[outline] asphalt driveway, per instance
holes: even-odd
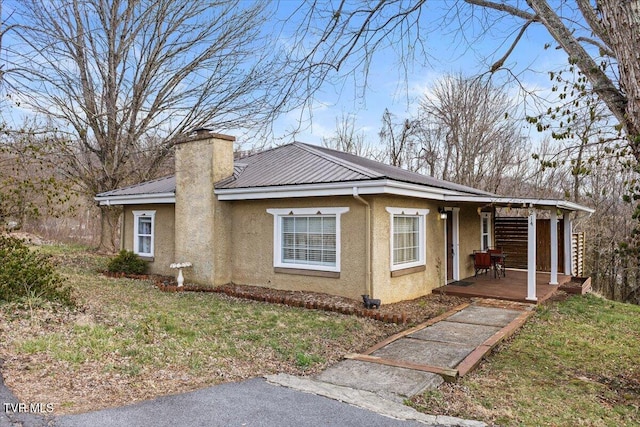
[[[46,418],[24,413],[6,413],[3,406],[0,415],[0,427],[26,426],[85,427],[116,427],[147,426],[151,427],[198,426],[314,426],[424,426],[425,424],[414,421],[403,421],[395,419],[328,398],[271,384],[260,378],[256,378],[237,383],[229,383],[188,393],[164,397],[131,405],[82,414]],[[13,400],[12,396],[0,394],[2,400]]]
[[[104,427],[133,426],[303,426],[485,426],[482,422],[420,413],[402,403],[405,399],[442,383],[442,375],[457,377],[472,369],[491,348],[522,325],[531,312],[528,305],[511,309],[475,303],[463,305],[424,324],[409,329],[374,346],[363,354],[354,354],[313,378],[281,374],[211,387],[193,392],[163,397],[126,406],[75,415],[55,416],[41,416],[13,410],[18,401],[0,379],[0,412],[0,427],[31,426],[73,427],[80,426]]]

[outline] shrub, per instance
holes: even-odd
[[[70,306],[75,305],[71,287],[67,286],[62,278],[56,271],[48,256],[32,251],[20,240],[12,237],[0,236],[0,300],[11,302],[18,302],[28,299],[44,299],[50,301],[56,301]]]
[[[136,254],[130,251],[124,249],[119,252],[119,254],[110,261],[108,265],[108,271],[114,273],[137,274],[141,274],[145,273],[148,264]]]

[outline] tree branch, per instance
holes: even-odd
[[[492,65],[489,72],[493,73],[503,66],[505,61],[510,55],[525,32],[527,28],[533,21],[527,21],[522,27],[519,32],[517,36],[503,57],[501,58]]]
[[[576,38],[577,41],[585,43],[590,44],[597,47],[599,50],[601,55],[603,56],[607,56],[615,58],[615,53],[611,50],[605,45],[597,40],[590,38],[582,36]]]
[[[611,80],[594,60],[586,51],[574,36],[570,30],[565,26],[560,18],[549,6],[545,0],[527,0],[528,4],[536,13],[540,22],[544,25],[552,36],[568,54],[571,62],[575,63],[591,82],[593,89],[605,103],[617,119],[622,123],[627,123],[626,113],[627,99],[614,84]]]
[[[592,6],[590,0],[575,0],[585,20],[593,32],[606,46],[606,49],[600,44],[595,45],[604,51],[608,52],[612,52],[611,41],[606,29],[605,29]]]
[[[496,10],[498,11],[505,12],[513,16],[521,18],[525,20],[534,22],[538,20],[536,15],[530,13],[507,4],[501,3],[496,3],[491,1],[483,0],[463,0],[467,3],[473,5]]]

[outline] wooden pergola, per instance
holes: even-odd
[[[526,209],[528,222],[527,231],[527,301],[534,302],[538,300],[536,289],[536,229],[538,213],[542,211],[548,211],[551,223],[550,230],[550,272],[549,285],[558,286],[559,263],[558,242],[561,237],[564,241],[564,268],[562,274],[571,276],[572,245],[571,244],[573,221],[571,213],[581,213],[592,214],[595,210],[579,204],[562,200],[544,199],[516,198],[484,196],[447,196],[446,200],[453,202],[474,202],[496,207]],[[563,228],[563,236],[558,236],[558,230],[559,212],[562,216]]]

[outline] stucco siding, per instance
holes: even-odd
[[[234,283],[268,287],[285,290],[300,290],[320,292],[358,299],[365,291],[366,270],[365,221],[365,206],[351,197],[334,197],[330,198],[301,198],[246,201],[234,201],[230,210],[233,219],[231,229],[231,251],[232,279]],[[274,215],[268,213],[266,209],[301,208],[313,208],[329,207],[348,207],[349,211],[341,215],[341,270],[338,278],[332,277],[318,277],[304,274],[292,274],[277,272],[274,266]]]
[[[433,289],[444,284],[445,266],[445,221],[439,219],[437,202],[392,196],[365,196],[371,207],[372,266],[371,293],[366,288],[366,207],[352,197],[282,199],[224,202],[217,202],[215,217],[226,219],[217,223],[230,225],[218,230],[217,237],[231,243],[220,246],[225,250],[217,252],[207,248],[198,249],[214,258],[219,270],[229,270],[230,281],[240,284],[269,287],[277,289],[322,292],[359,300],[364,293],[370,293],[372,297],[381,299],[384,304],[413,299],[431,293]],[[341,270],[338,278],[277,272],[274,266],[274,217],[266,209],[348,207],[349,211],[341,215]],[[391,216],[387,207],[418,209],[427,209],[425,233],[426,249],[426,264],[423,270],[392,277],[391,258]],[[124,210],[124,248],[133,251],[133,210],[155,210],[154,260],[149,263],[149,273],[175,275],[169,267],[172,262],[187,261],[175,259],[175,205],[127,205]],[[460,259],[460,278],[473,276],[473,260],[470,255],[480,244],[480,220],[476,206],[461,206],[459,213]],[[188,268],[185,272],[187,282],[191,281]]]
[[[153,261],[148,261],[148,272],[152,274],[174,275],[175,271],[169,268],[170,264],[176,262],[174,259],[174,240],[175,208],[173,204],[151,204],[149,205],[128,205],[124,207],[123,226],[124,235],[123,236],[124,248],[130,251],[133,251],[134,216],[133,211],[155,211],[154,236],[154,254]]]
[[[191,262],[193,267],[184,270],[185,282],[206,285],[223,285],[231,280],[230,258],[230,224],[232,220],[226,203],[218,201],[214,195],[213,183],[233,174],[233,137],[202,132],[176,146],[176,195],[175,254],[179,262]]]
[[[474,264],[472,254],[474,250],[479,250],[481,245],[481,221],[477,210],[479,206],[463,206],[460,210],[460,228],[459,233],[460,239],[460,278],[466,278],[474,275]]]
[[[375,297],[381,299],[383,304],[413,299],[431,293],[432,289],[442,285],[444,280],[444,222],[438,219],[437,209],[438,205],[434,202],[421,199],[416,199],[388,196],[376,196],[374,200],[374,239],[373,250],[374,254],[373,285]],[[391,258],[391,214],[385,209],[388,207],[418,209],[427,209],[425,233],[426,249],[424,270],[392,277]]]

